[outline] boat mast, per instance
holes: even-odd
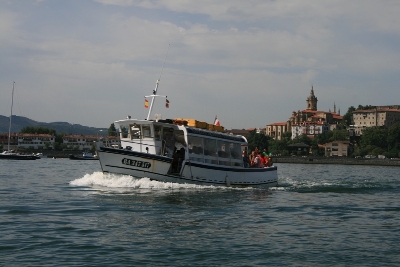
[[[12,117],[13,103],[14,87],[15,82],[13,81],[12,99],[11,108],[11,112],[10,119],[9,128],[8,143],[8,151],[10,151],[10,145],[11,131]]]
[[[157,97],[157,91],[160,79],[159,78],[156,82],[156,85],[154,91],[153,89],[153,94],[149,96],[145,96],[148,97],[152,97],[152,98],[149,110],[147,117],[146,121],[147,120],[149,120],[152,110],[156,95]]]

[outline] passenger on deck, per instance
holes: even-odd
[[[273,163],[272,160],[271,154],[267,152],[267,151],[264,147],[262,154],[263,155],[265,156],[265,162],[266,160],[264,167],[268,167],[272,166]]]
[[[262,166],[261,159],[259,154],[255,152],[254,155],[255,155],[253,160],[252,167],[255,168],[260,168]]]
[[[266,154],[267,153],[262,152],[264,153],[260,154],[261,155],[261,159],[263,167],[268,167],[268,158]]]
[[[250,167],[253,167],[255,157],[255,153],[253,150],[249,156],[248,154]]]
[[[171,165],[171,171],[172,173],[176,173],[178,169],[179,155],[179,151],[175,151],[175,154],[174,152],[173,157]]]
[[[273,164],[272,157],[270,156],[268,156],[268,167],[271,167]]]
[[[175,143],[177,142],[181,143],[184,147],[186,147],[186,143],[184,141],[182,142],[178,139],[174,133],[174,131],[171,127],[166,134],[164,136],[165,146],[168,158],[169,157],[173,157],[173,156],[175,149]]]
[[[176,150],[176,151],[173,156],[172,167],[171,166],[172,173],[179,173],[182,165],[182,163],[185,158],[185,149],[183,148],[179,149],[181,150]]]

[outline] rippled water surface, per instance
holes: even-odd
[[[267,266],[398,266],[400,259],[400,167],[278,164],[279,187],[267,189],[241,189],[159,183],[145,178],[137,179],[127,176],[102,174],[97,161],[74,161],[66,159],[43,159],[28,162],[1,160],[0,168],[0,266]]]

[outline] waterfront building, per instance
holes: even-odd
[[[63,144],[65,144],[66,145],[68,149],[81,150],[92,150],[93,148],[94,141],[104,142],[103,143],[104,145],[115,146],[119,147],[119,137],[115,136],[105,136],[85,135],[67,135],[63,137]]]
[[[349,155],[350,143],[349,141],[335,141],[331,142],[324,144],[325,148],[325,156],[329,157],[330,156],[341,156],[345,157]]]
[[[267,125],[266,130],[266,134],[276,140],[282,140],[282,135],[286,132],[288,131],[288,123],[286,122],[277,122]]]
[[[72,135],[67,135],[63,137],[63,144],[66,145],[67,149],[80,150],[92,150],[93,148],[93,142],[97,140],[98,138],[97,136],[91,135],[74,135],[70,134]]]
[[[305,121],[294,125],[292,125],[292,139],[302,135],[306,135],[310,137],[314,137],[325,132],[330,130],[330,126],[328,123],[320,121],[316,122]]]
[[[372,109],[364,110],[359,110],[353,111],[352,120],[353,118],[353,124],[348,128],[350,135],[361,136],[363,129],[369,127],[373,127],[375,126],[388,128],[395,124],[400,124],[400,110],[398,106],[379,106]]]
[[[10,150],[16,150],[18,145],[18,138],[17,133],[11,133],[10,136]],[[3,148],[3,150],[7,150],[8,148],[8,138],[9,134],[7,133],[4,133],[0,134],[0,144]]]
[[[54,135],[46,134],[37,134],[23,133],[19,133],[18,135],[17,133],[18,141],[18,146],[17,144],[18,149],[54,149],[55,137]]]
[[[318,99],[315,95],[312,87],[309,95],[306,100],[306,109],[304,110],[293,111],[291,117],[285,122],[277,122],[267,125],[266,129],[266,134],[277,140],[281,140],[284,133],[290,131],[293,139],[301,135],[305,134],[311,138],[326,131],[330,131],[338,127],[338,123],[342,121],[343,118],[340,114],[340,109],[336,113],[336,105],[334,102],[334,108],[333,112],[329,111],[324,111],[318,110]]]

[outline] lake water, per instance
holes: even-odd
[[[0,161],[0,266],[340,266],[400,266],[400,167],[278,164],[279,187],[267,189],[239,189],[159,183],[144,178],[140,179],[124,176],[101,174],[98,161],[74,161],[67,159],[42,159],[34,161]]]

